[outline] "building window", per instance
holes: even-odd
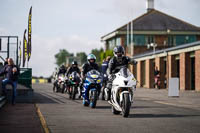
[[[109,49],[113,49],[116,45],[116,40],[114,39],[112,39],[108,41]]]
[[[175,37],[173,36],[168,36],[168,46],[175,46]]]
[[[116,43],[117,47],[119,45],[121,45],[121,38],[119,37],[117,38],[116,39]]]
[[[180,45],[188,43],[191,43],[197,41],[197,39],[195,35],[177,35],[176,38],[176,44],[177,46]]]
[[[146,37],[146,43],[148,44],[155,43],[155,39],[153,35],[150,35]]]
[[[143,35],[133,35],[133,39],[134,45],[139,46],[144,46],[145,44],[145,36]]]

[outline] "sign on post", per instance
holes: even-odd
[[[171,97],[179,97],[179,78],[169,78],[169,83],[168,96]]]

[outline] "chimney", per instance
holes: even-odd
[[[147,0],[146,2],[147,12],[148,12],[154,9],[154,0]]]

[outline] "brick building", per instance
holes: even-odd
[[[183,44],[188,43],[194,42],[200,40],[200,28],[198,27],[183,21],[159,11],[154,9],[151,9],[146,13],[130,22],[126,24],[112,32],[102,37],[101,40],[105,42],[105,49],[111,49],[115,46],[118,45],[122,45],[127,48],[126,49],[126,54],[130,55],[131,53],[136,54],[143,53],[141,52],[149,51],[149,49],[147,49],[147,44],[153,43],[157,44],[157,49],[162,49],[164,48],[178,46]],[[131,48],[131,47],[133,43],[134,47],[135,48]]]
[[[198,47],[200,39],[200,27],[195,26],[184,21],[154,9],[153,4],[154,6],[153,0],[147,0],[147,13],[144,14],[131,21],[112,32],[102,37],[101,40],[104,41],[106,50],[111,49],[117,45],[121,45],[125,47],[126,51],[126,55],[132,56],[138,60],[137,69],[131,67],[131,71],[135,74],[139,82],[139,87],[144,86],[142,87],[153,88],[154,76],[154,68],[156,65],[161,72],[161,81],[162,79],[161,88],[167,88],[167,82],[170,77],[180,77],[180,90],[195,90],[200,91],[200,85],[198,85],[200,79],[199,70],[200,59],[198,55],[199,51]],[[148,49],[147,46],[149,44],[156,44],[155,52],[151,52],[152,48]],[[158,52],[162,52],[159,55]],[[189,74],[190,76],[186,75]]]
[[[138,70],[134,73],[139,83],[138,86],[139,87],[153,88],[154,80],[154,69],[156,65],[161,73],[160,75],[161,83],[161,88],[167,88],[168,86],[168,80],[169,78],[178,77],[180,80],[180,90],[191,90],[200,91],[200,41],[196,42],[182,45],[174,47],[161,50],[157,50],[155,53],[151,52],[134,56],[134,57],[138,62],[138,63],[135,69]]]

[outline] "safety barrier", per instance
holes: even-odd
[[[32,81],[33,85],[35,83],[47,83],[49,81],[46,79],[32,79]]]

